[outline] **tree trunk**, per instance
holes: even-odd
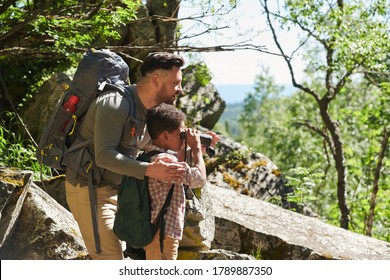
[[[180,5],[181,1],[177,0],[148,0],[146,6],[148,10],[149,16],[156,17],[152,21],[154,25],[155,29],[155,34],[157,43],[167,46],[172,46],[176,45],[176,32],[177,20],[169,20],[172,19],[177,19]],[[158,18],[159,16],[165,19]]]
[[[378,156],[378,160],[377,165],[375,170],[375,174],[371,196],[370,205],[369,215],[366,224],[366,235],[368,236],[372,236],[372,229],[375,211],[376,201],[377,194],[379,189],[379,181],[385,155],[388,144],[389,138],[389,134],[385,126],[383,133],[383,136],[381,145],[381,149]]]
[[[121,45],[145,46],[145,49],[126,51],[127,54],[142,60],[152,51],[164,51],[169,47],[175,47],[177,44],[177,34],[176,30],[177,24],[177,19],[180,6],[180,0],[148,0],[145,4],[141,6],[137,12],[139,19],[145,19],[140,21],[129,22],[125,40]],[[139,78],[139,68],[141,64],[138,60],[126,60],[130,69],[130,79],[132,83],[136,83]],[[150,50],[149,46],[154,46],[156,49]]]
[[[349,224],[349,211],[346,200],[346,188],[347,184],[346,181],[347,169],[345,165],[343,146],[338,125],[337,122],[333,121],[330,116],[328,112],[328,107],[329,101],[326,99],[322,99],[318,101],[319,103],[320,111],[322,119],[323,120],[328,131],[330,132],[333,145],[331,149],[335,164],[337,175],[337,190],[338,204],[340,211],[340,227],[348,230]]]

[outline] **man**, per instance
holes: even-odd
[[[78,171],[68,169],[65,184],[67,201],[73,215],[78,224],[88,251],[92,259],[122,259],[122,248],[120,242],[112,230],[117,208],[117,195],[123,175],[132,176],[141,179],[145,176],[165,181],[174,181],[181,177],[185,171],[182,165],[171,162],[170,157],[159,157],[150,163],[141,162],[134,160],[138,152],[151,138],[146,134],[145,123],[145,118],[147,110],[163,102],[173,104],[178,96],[182,91],[181,85],[182,77],[181,68],[184,64],[184,60],[181,56],[169,53],[162,52],[149,54],[141,67],[141,77],[138,84],[129,86],[132,100],[132,104],[120,93],[114,90],[109,90],[101,94],[90,106],[80,127],[80,137],[84,140],[93,139],[92,147],[88,151],[95,160],[96,166],[100,168],[100,182],[95,191],[97,218],[97,231],[93,229],[90,199],[90,194],[88,190],[88,179],[78,175],[75,180],[71,175]],[[135,110],[135,120],[132,116],[131,109]],[[98,231],[98,239],[94,235]]]

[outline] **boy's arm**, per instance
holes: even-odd
[[[206,182],[207,175],[204,161],[202,153],[202,150],[200,138],[200,131],[193,129],[187,129],[186,134],[187,142],[191,150],[193,158],[194,167],[190,168],[187,173],[187,178],[188,184],[192,187],[202,187]]]
[[[186,137],[188,145],[191,149],[194,163],[194,166],[198,168],[200,171],[203,177],[206,178],[206,171],[205,164],[203,159],[201,142],[200,137],[200,131],[190,128],[192,129],[186,129]]]
[[[200,170],[202,176],[205,178],[207,177],[205,165],[204,161],[201,147],[200,146],[195,148],[191,148],[192,150],[194,165],[196,167]]]

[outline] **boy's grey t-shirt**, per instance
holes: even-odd
[[[133,122],[131,117],[134,113],[130,112],[131,107],[128,101],[121,93],[114,91],[107,91],[100,95],[90,106],[80,127],[79,134],[84,140],[90,139],[94,139],[91,151],[94,155],[97,167],[104,168],[101,184],[106,184],[118,187],[122,180],[122,175],[132,176],[140,179],[144,178],[146,170],[146,163],[140,162],[135,160],[139,149],[139,143],[147,141],[149,136],[145,135],[146,131],[146,123],[145,119],[147,111],[140,100],[136,91],[135,85],[131,85],[129,88],[133,97],[138,125]],[[87,178],[83,178],[77,177],[80,183],[87,184]]]

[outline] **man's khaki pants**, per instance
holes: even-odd
[[[115,216],[117,209],[117,195],[118,191],[110,186],[100,187],[96,189],[96,202],[98,218],[98,228],[99,232],[101,253],[97,254],[95,245],[89,196],[88,190],[88,186],[72,185],[66,181],[65,183],[67,203],[74,217],[78,224],[87,249],[92,259],[111,260],[119,260],[123,259],[122,254],[122,248],[121,243],[113,232],[113,227]]]

